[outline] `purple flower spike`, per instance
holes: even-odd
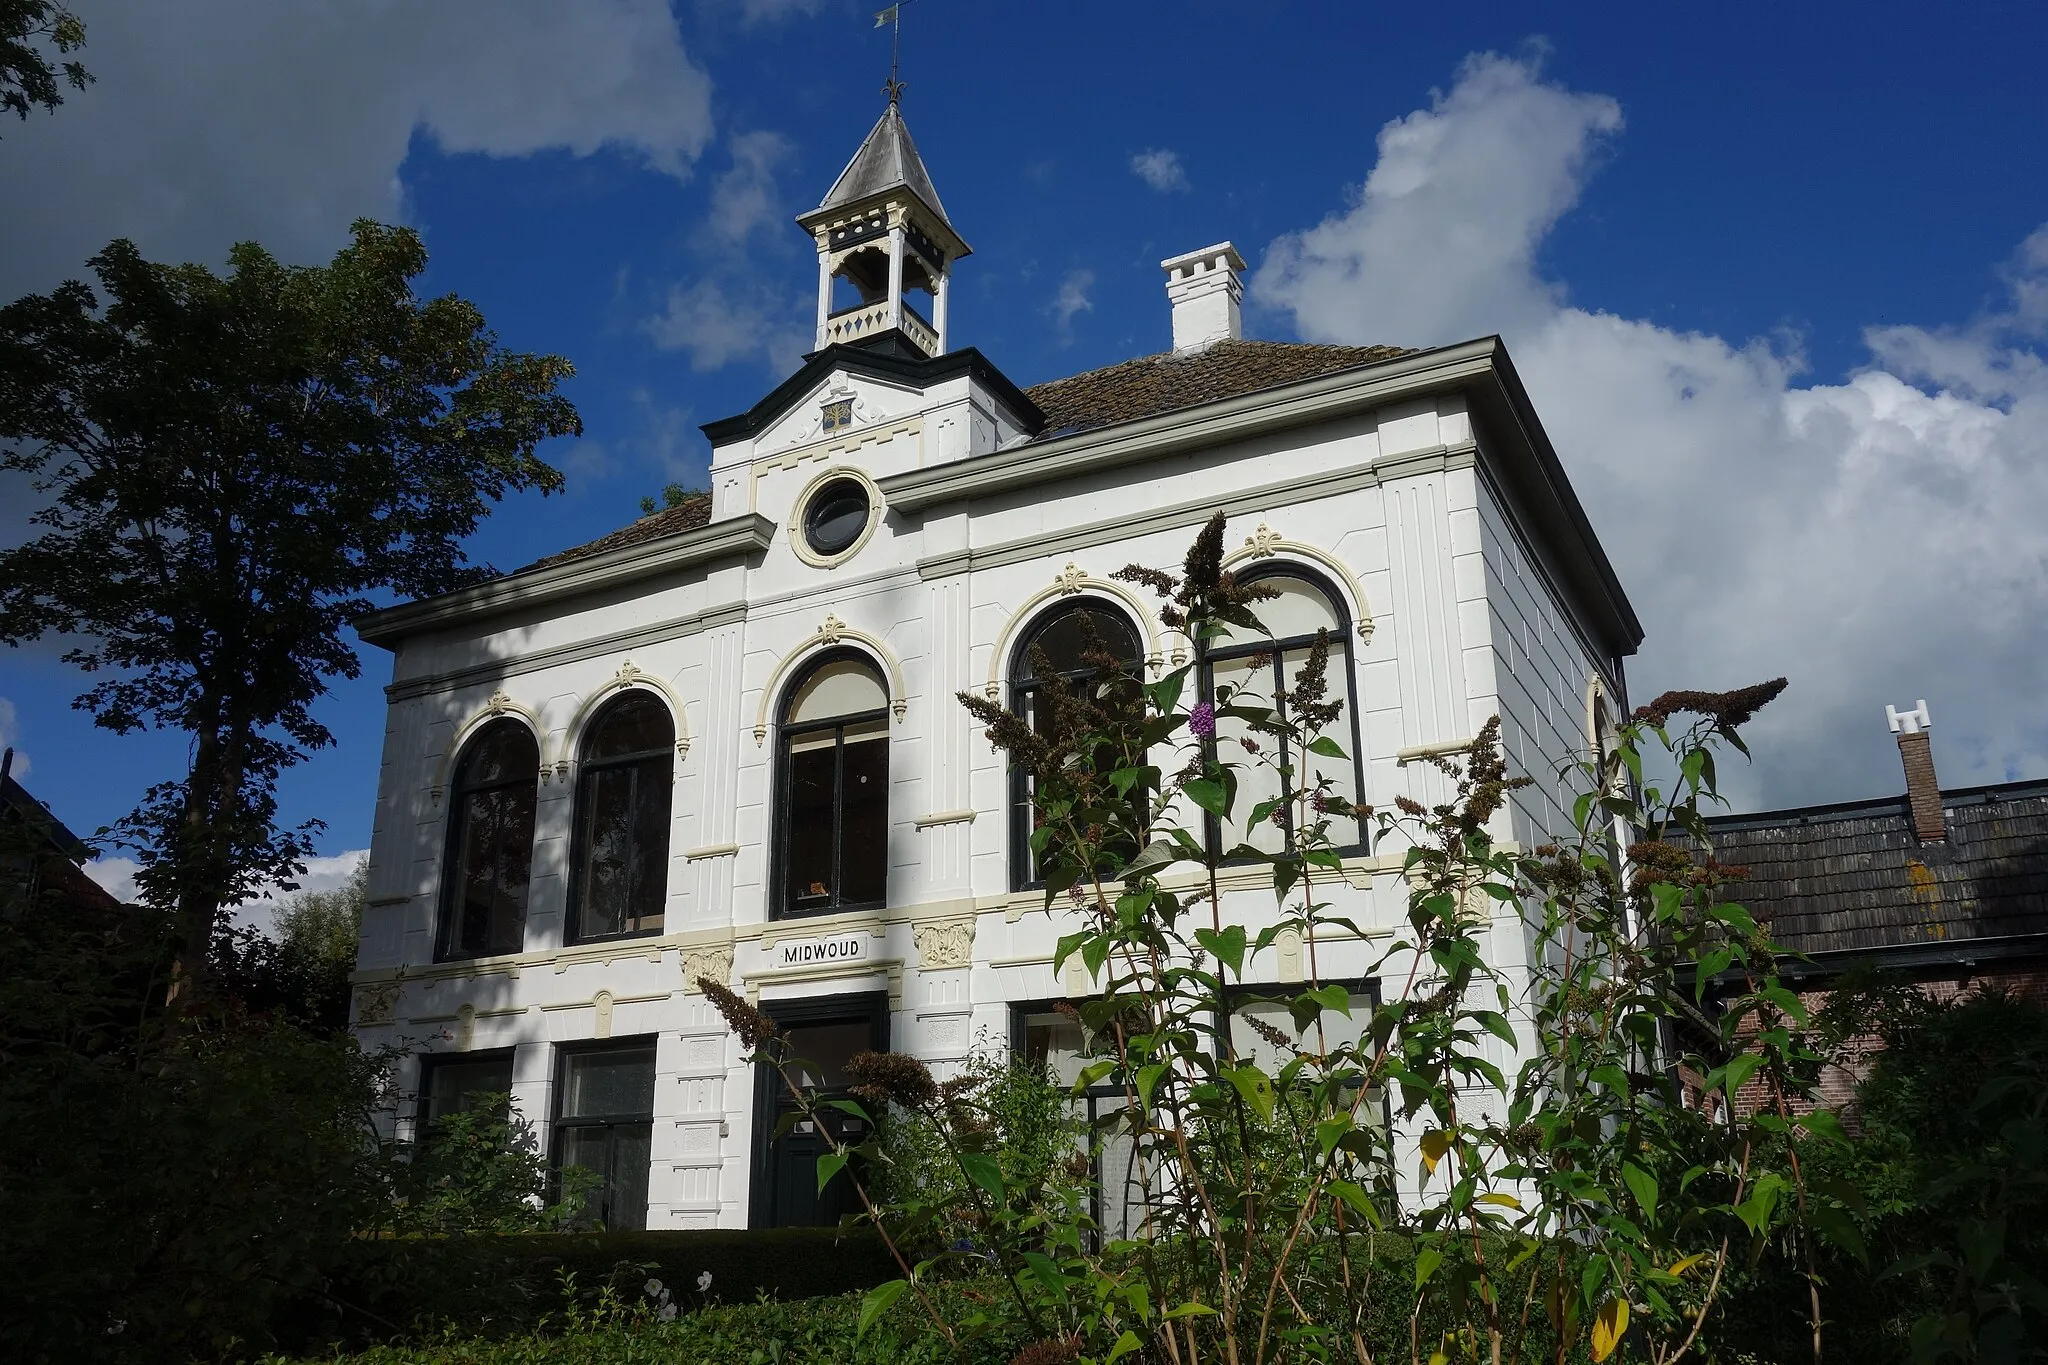
[[[1200,702],[1195,705],[1190,713],[1189,728],[1195,736],[1205,739],[1212,738],[1216,731],[1214,706],[1208,702]]]

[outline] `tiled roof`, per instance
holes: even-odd
[[[1159,353],[1035,386],[1024,391],[1048,419],[1037,439],[1085,431],[1263,390],[1405,355],[1405,348],[1382,346],[1347,346],[1226,339],[1194,353]]]
[[[544,568],[625,548],[705,526],[710,521],[711,497],[708,492],[691,494],[676,506],[647,515],[621,529],[592,541],[543,558],[525,566],[519,572]]]
[[[1730,888],[1729,895],[1769,922],[1777,940],[1801,952],[1928,947],[1990,937],[2048,932],[2048,783],[2029,782],[1944,793],[1947,841],[1923,845],[1915,835],[1904,798],[1709,820],[1717,858],[1748,869],[1748,877]]]
[[[1363,347],[1228,339],[1197,352],[1152,355],[1049,382],[1023,391],[1045,414],[1046,422],[1036,439],[1086,431],[1277,387],[1393,358],[1408,353],[1403,348],[1380,346]],[[540,569],[703,527],[709,521],[709,494],[694,496],[679,506],[644,517],[617,532],[526,565],[526,569]]]

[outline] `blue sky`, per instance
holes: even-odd
[[[1254,265],[1246,327],[1262,337],[1428,344],[1502,331],[1650,633],[1631,690],[1734,685],[1785,672],[1795,686],[1757,728],[1761,761],[1734,784],[1747,806],[1880,795],[1900,785],[1881,705],[1930,698],[1937,760],[1949,785],[2048,775],[2048,646],[2031,639],[2048,557],[2048,410],[2041,341],[2048,314],[2048,156],[2037,59],[2048,39],[2044,6],[1771,5],[1687,11],[1658,6],[1008,5],[916,0],[904,10],[905,113],[955,224],[976,250],[955,276],[954,333],[1026,384],[1164,348],[1169,330],[1158,259],[1229,237]],[[507,568],[630,521],[639,496],[703,473],[701,423],[746,408],[806,347],[815,266],[791,215],[815,203],[879,112],[889,50],[868,3],[483,0],[153,4],[79,0],[98,84],[53,115],[1,129],[0,295],[50,287],[116,234],[158,257],[220,261],[230,241],[251,236],[291,259],[323,260],[358,213],[419,225],[434,259],[425,288],[472,297],[512,347],[568,354],[588,433],[546,452],[571,478],[566,495],[509,503],[475,540],[476,556]],[[67,708],[78,679],[41,648],[0,657],[0,725],[28,759],[30,786],[82,833],[114,819],[183,758],[172,738],[114,739]],[[290,775],[285,815],[326,820],[325,854],[366,844],[389,659],[366,649],[365,674],[323,707],[341,742]],[[0,536],[19,539],[28,490],[7,483]]]

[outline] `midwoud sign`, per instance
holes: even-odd
[[[865,960],[868,954],[869,934],[859,932],[815,938],[784,940],[777,945],[776,967],[788,968],[849,963]]]

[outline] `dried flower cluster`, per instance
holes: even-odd
[[[749,1051],[756,1051],[780,1032],[776,1023],[725,984],[708,977],[699,976],[696,983],[725,1021],[728,1027]]]
[[[1072,1337],[1039,1341],[1023,1349],[1012,1358],[1010,1365],[1071,1365],[1080,1355],[1080,1342]]]
[[[940,1088],[924,1063],[907,1055],[890,1052],[860,1051],[847,1061],[847,1072],[854,1082],[851,1088],[854,1094],[872,1103],[893,1103],[907,1109],[927,1111],[940,1099]]]
[[[1693,690],[1668,691],[1635,711],[1633,719],[1662,728],[1674,714],[1694,714],[1710,718],[1718,730],[1729,731],[1745,723],[1786,688],[1788,679],[1781,678],[1726,692],[1709,692]]]

